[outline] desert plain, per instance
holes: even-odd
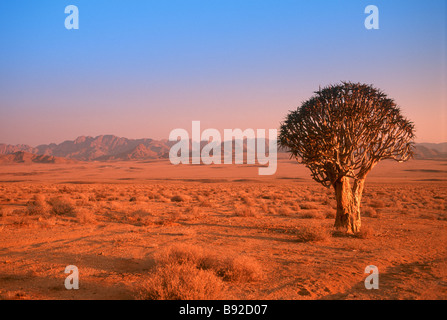
[[[0,164],[0,299],[235,299],[447,299],[447,160],[414,160],[404,163],[382,161],[368,176],[362,201],[362,231],[355,235],[343,235],[333,231],[336,207],[333,189],[327,189],[313,181],[307,168],[282,156],[275,176],[259,176],[256,165],[173,165],[167,160],[88,162],[53,164]],[[65,267],[73,264],[79,269],[79,290],[65,289]],[[379,271],[379,289],[366,290],[365,283],[365,267],[375,265]]]

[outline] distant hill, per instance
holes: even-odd
[[[34,147],[26,145],[14,145],[0,144],[0,162],[22,162],[55,163],[63,161],[63,158],[82,161],[134,160],[143,160],[168,158],[171,146],[176,143],[167,140],[139,139],[131,139],[109,135],[102,135],[95,137],[85,136],[81,136],[72,141],[68,140],[58,144],[53,143]],[[416,144],[416,148],[415,159],[447,159],[447,143],[434,144],[430,143]],[[243,141],[243,148],[245,152],[247,149],[247,142]],[[268,150],[268,140],[265,140],[266,150]],[[202,141],[201,145],[202,147],[207,143]],[[284,150],[278,150],[279,153],[284,153]],[[222,155],[224,154],[223,145],[222,146]]]
[[[169,153],[168,141],[158,141],[151,139],[130,139],[119,137],[112,135],[103,135],[95,137],[87,137],[83,136],[79,137],[73,141],[66,141],[59,144],[40,145],[36,147],[37,151],[36,154],[50,155],[85,161],[100,160],[125,160],[148,159],[156,159]]]
[[[445,143],[420,143],[416,145],[420,147],[426,147],[424,148],[431,149],[437,151],[441,154],[447,154],[447,142],[443,142]]]
[[[0,154],[0,164],[25,163],[46,163],[50,164],[59,163],[71,163],[78,162],[75,160],[45,155],[38,155],[27,152],[22,151],[18,151],[13,153],[7,154]]]

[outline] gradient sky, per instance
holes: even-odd
[[[0,1],[0,143],[35,145],[74,139],[81,135],[113,134],[130,138],[167,138],[173,128],[184,128],[190,131],[192,120],[200,120],[203,128],[277,128],[289,110],[294,109],[311,96],[318,87],[345,80],[372,84],[383,90],[401,106],[404,114],[416,124],[418,142],[447,142],[447,52],[446,48],[447,6],[445,0],[403,1],[352,0],[348,1],[248,0],[159,0],[155,1],[73,0],[23,1]],[[380,30],[366,30],[364,8],[370,4],[379,6]],[[65,5],[79,6],[79,30],[65,30]]]

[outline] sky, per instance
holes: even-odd
[[[319,87],[344,81],[367,83],[381,89],[400,106],[404,115],[416,124],[416,142],[447,142],[447,0],[412,1],[314,0],[145,0],[84,0],[17,0],[0,2],[0,143],[36,145],[74,140],[77,136],[109,134],[130,138],[167,139],[172,129],[183,128],[191,132],[191,121],[200,120],[202,129],[215,128],[222,132],[226,128],[277,129],[287,113],[312,96]],[[379,10],[379,29],[365,29],[365,6],[376,5]],[[65,24],[67,5],[76,5],[79,10],[79,29],[66,30]]]

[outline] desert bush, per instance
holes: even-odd
[[[254,199],[251,198],[247,196],[241,196],[241,201],[248,206],[254,206],[255,204]]]
[[[299,229],[297,233],[297,241],[300,242],[311,242],[324,241],[328,240],[330,235],[327,229],[323,226],[304,226]]]
[[[212,205],[209,199],[208,199],[204,197],[199,195],[198,197],[197,195],[197,200],[199,201],[199,205],[202,207],[212,207]]]
[[[83,208],[76,211],[76,216],[78,223],[83,224],[93,224],[97,223],[97,221],[94,214],[90,211],[87,209],[86,209]]]
[[[214,263],[213,261],[214,259],[211,253],[207,251],[200,247],[186,244],[177,244],[177,245],[166,248],[161,251],[155,255],[155,258],[158,263],[166,265],[169,264],[178,264],[189,263],[194,265],[201,269],[207,269],[211,268]]]
[[[38,194],[33,197],[27,204],[27,208],[26,208],[28,216],[29,215],[38,215],[42,216],[46,214],[48,210],[48,206],[43,195]]]
[[[157,264],[162,265],[187,264],[194,265],[197,269],[206,270],[211,270],[225,281],[253,281],[261,279],[263,275],[262,269],[259,263],[251,258],[243,256],[232,257],[234,256],[221,257],[208,250],[196,246],[183,244],[179,244],[167,248],[159,252],[155,257]]]
[[[290,216],[294,213],[293,212],[289,207],[284,206],[278,209],[278,214],[282,216]]]
[[[3,218],[7,216],[7,212],[5,208],[4,207],[0,207],[0,218]]]
[[[244,207],[239,207],[235,209],[235,215],[241,217],[253,217],[257,216],[255,208],[247,206],[242,206]]]
[[[310,212],[306,212],[300,215],[301,218],[306,219],[324,219],[325,217],[321,212],[315,211],[308,211]]]
[[[270,212],[269,209],[268,205],[266,203],[262,203],[261,205],[261,209],[264,213],[268,214]]]
[[[186,201],[185,197],[180,195],[176,195],[170,198],[171,202],[182,202]]]
[[[419,213],[419,218],[423,219],[432,220],[436,220],[437,218],[438,217],[434,214],[426,213],[421,213],[420,215]]]
[[[369,207],[368,207],[363,210],[363,214],[365,217],[376,218],[381,218],[381,213],[373,208]]]
[[[369,202],[369,206],[373,208],[384,208],[386,206],[384,202],[381,200],[372,200]]]
[[[312,203],[306,202],[308,203],[304,203],[300,204],[300,208],[302,209],[309,210],[313,210],[318,209],[318,206]]]
[[[372,237],[373,235],[373,230],[367,226],[362,226],[359,231],[354,234],[354,237],[362,239],[368,239]]]
[[[326,219],[332,219],[336,217],[336,212],[334,211],[327,211],[325,214]]]
[[[58,196],[60,197],[55,197],[50,199],[48,202],[50,204],[52,213],[58,215],[74,215],[75,213],[75,208],[71,199],[65,196]]]
[[[186,208],[183,213],[184,213],[184,219],[189,220],[194,220],[199,219],[204,216],[205,216],[204,211],[203,213],[202,208],[194,206],[192,206]]]
[[[168,264],[163,264],[157,267],[153,275],[144,283],[139,295],[139,299],[152,300],[216,300],[223,299],[225,295],[225,287],[223,281],[212,272],[214,271],[199,269],[192,263],[170,263]]]
[[[226,281],[230,281],[247,282],[260,280],[263,276],[263,272],[260,264],[256,261],[248,257],[241,256],[239,257],[231,258],[227,258],[220,262],[215,264],[215,268],[218,275],[222,277]]]

